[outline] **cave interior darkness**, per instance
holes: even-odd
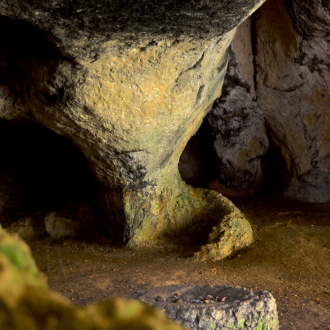
[[[2,199],[8,202],[0,210],[0,222],[7,218],[15,221],[20,213],[32,214],[40,212],[45,215],[52,211],[60,211],[66,209],[70,211],[82,205],[88,205],[93,206],[98,196],[99,188],[98,182],[94,178],[91,173],[85,157],[77,146],[66,138],[52,131],[41,125],[29,122],[20,122],[12,123],[5,120],[0,120],[0,134],[1,138],[0,149],[0,178]]]

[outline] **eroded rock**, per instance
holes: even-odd
[[[329,5],[323,1],[305,2],[298,0],[285,1],[281,0],[270,0],[259,9],[254,16],[239,27],[231,45],[229,64],[223,88],[222,96],[217,100],[207,117],[214,130],[214,145],[220,161],[220,167],[216,175],[225,188],[236,188],[235,192],[243,195],[270,194],[280,193],[293,198],[311,202],[330,202],[329,160],[330,155],[329,114],[329,37]],[[222,187],[215,180],[211,187],[223,191]]]
[[[256,292],[240,287],[204,285],[206,286],[186,285],[173,285],[171,286],[159,287],[144,291],[133,293],[132,297],[140,300],[150,306],[154,306],[163,311],[171,318],[186,328],[191,330],[232,329],[262,329],[275,330],[279,329],[279,325],[275,298],[267,291]],[[167,301],[160,301],[154,298],[161,294]]]
[[[16,233],[23,239],[27,241],[31,241],[45,238],[47,236],[44,218],[44,216],[40,215],[42,216],[32,216],[22,217],[18,219],[15,223],[11,224],[7,230],[12,233]]]
[[[265,180],[264,171],[262,167],[261,159],[266,152],[269,144],[265,126],[264,111],[258,106],[254,77],[254,56],[251,31],[252,32],[251,19],[248,19],[238,28],[230,48],[228,68],[225,78],[221,97],[215,101],[214,105],[207,117],[213,128],[214,134],[214,146],[217,154],[220,160],[220,166],[218,170],[218,177],[220,181],[225,183],[227,187],[234,188],[243,189],[246,194],[257,194],[262,191]]]
[[[256,47],[257,90],[259,104],[265,113],[266,121],[272,138],[281,151],[286,163],[287,171],[287,185],[284,191],[284,195],[303,200],[313,202],[330,202],[330,133],[329,119],[330,91],[329,87],[330,67],[329,57],[330,51],[330,42],[328,37],[330,30],[329,4],[325,1],[305,2],[297,0],[285,2],[281,0],[271,0],[264,5],[256,15],[255,24],[257,42]]]
[[[62,1],[45,2],[5,1],[0,2],[1,27],[11,31],[10,37],[2,35],[0,54],[2,84],[0,117],[10,120],[15,119],[34,120],[71,139],[84,153],[95,177],[102,183],[104,188],[100,203],[105,215],[103,227],[106,232],[129,245],[137,244],[150,238],[168,234],[191,224],[209,209],[207,192],[196,192],[181,181],[178,171],[179,158],[188,140],[198,130],[203,118],[221,92],[221,87],[227,64],[228,47],[234,35],[236,26],[262,4],[263,0],[248,0],[214,2],[196,1],[179,2],[171,0],[161,3],[150,1],[99,1],[95,4],[84,0],[76,2]],[[221,210],[226,201],[219,198],[218,213],[226,213]]]

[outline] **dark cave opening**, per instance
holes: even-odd
[[[264,196],[275,196],[284,186],[286,182],[287,172],[287,164],[282,154],[281,149],[274,141],[268,131],[269,146],[265,154],[262,159],[262,167],[264,172],[265,178],[263,193]]]
[[[0,223],[5,221],[9,222],[17,220],[17,213],[40,213],[45,214],[51,211],[64,211],[73,213],[81,205],[93,206],[99,194],[99,185],[92,175],[84,155],[74,143],[41,125],[28,122],[19,122],[13,123],[0,119]]]
[[[182,154],[179,163],[179,171],[183,180],[187,183],[193,186],[203,186],[215,179],[217,177],[217,173],[219,166],[219,160],[214,149],[213,144],[214,137],[213,136],[213,130],[206,117],[205,117],[200,127],[194,136],[192,136]]]

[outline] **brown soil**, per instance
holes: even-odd
[[[136,248],[120,248],[111,246],[106,238],[100,236],[93,242],[70,240],[60,242],[48,241],[39,241],[31,244],[33,254],[40,269],[46,272],[51,289],[59,292],[77,305],[83,305],[118,296],[127,297],[133,292],[153,287],[174,284],[191,284],[238,285],[258,290],[266,290],[271,292],[277,300],[277,304],[281,329],[330,329],[330,204],[311,204],[292,201],[281,198],[231,198],[234,202],[246,215],[253,227],[256,240],[252,246],[229,259],[219,262],[199,262],[190,258],[197,247],[184,246],[178,238],[175,242],[162,240],[154,241],[147,246]]]

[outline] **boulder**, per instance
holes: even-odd
[[[57,216],[56,212],[52,212],[46,215],[44,222],[46,231],[49,235],[52,238],[56,239],[72,237],[79,236],[82,230],[80,222],[76,220]]]
[[[73,141],[83,152],[94,175],[104,187],[99,203],[104,215],[103,231],[128,245],[135,245],[151,238],[170,234],[187,227],[199,219],[201,214],[206,214],[214,200],[207,191],[196,191],[182,182],[178,170],[179,158],[188,140],[196,131],[215,100],[220,94],[227,63],[228,49],[237,26],[262,4],[265,0],[209,1],[167,1],[163,2],[126,0],[122,1],[41,1],[5,0],[0,3],[0,28],[11,33],[1,35],[0,50],[0,117],[9,120],[30,120],[40,123]],[[218,197],[217,214],[227,214],[222,209],[227,202]]]
[[[16,233],[23,239],[27,241],[32,241],[45,238],[47,234],[46,235],[45,221],[43,216],[42,215],[40,216],[34,216],[20,217],[17,221],[13,223],[7,228],[8,232],[15,233]]]
[[[220,163],[216,176],[222,184],[229,188],[234,188],[242,195],[254,195],[262,193],[279,194],[304,201],[326,203],[330,201],[330,167],[329,104],[330,100],[329,77],[329,61],[330,43],[328,38],[330,17],[328,3],[324,1],[315,1],[306,3],[300,0],[269,0],[249,19],[238,28],[229,51],[229,62],[221,97],[215,101],[214,105],[207,117],[213,129],[215,149]],[[225,191],[216,181],[212,186],[221,191]]]
[[[168,315],[170,319],[174,320],[189,330],[205,330],[246,329],[279,330],[279,325],[275,299],[268,291],[253,292],[247,289],[239,287],[206,285],[202,286],[190,285],[173,285],[171,286],[159,287],[144,291],[133,293],[132,297],[138,299],[150,306],[154,306],[163,311]]]

